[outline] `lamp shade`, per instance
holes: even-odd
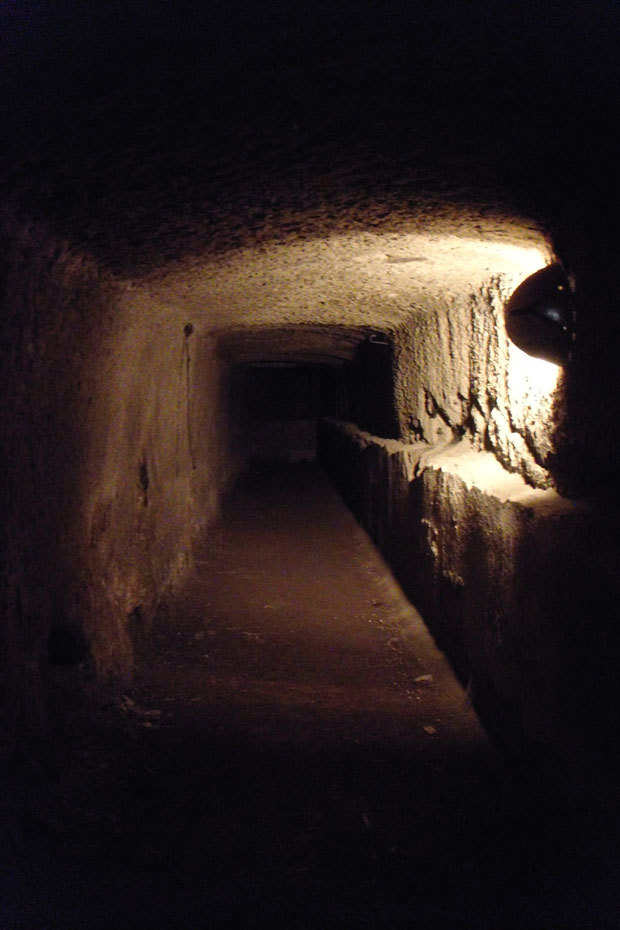
[[[574,336],[574,312],[573,297],[568,279],[561,264],[555,263],[536,272],[524,280],[513,293],[505,306],[505,323],[508,336],[515,345],[528,354],[563,366],[569,359]]]

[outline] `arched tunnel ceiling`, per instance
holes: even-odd
[[[168,268],[161,274],[130,285],[131,300],[161,307],[162,311],[186,316],[195,325],[223,333],[236,327],[264,330],[288,325],[299,339],[303,326],[344,327],[360,333],[366,330],[390,331],[407,322],[413,314],[463,296],[501,273],[512,284],[544,264],[548,247],[542,234],[530,225],[499,217],[486,219],[455,210],[434,223],[400,215],[373,224],[374,230],[347,229],[345,215],[340,233],[332,230],[312,238],[296,237],[223,253],[215,257],[199,255]],[[374,217],[370,207],[367,217]]]
[[[618,30],[618,10],[612,2],[566,4],[527,2],[353,3],[281,4],[272,0],[216,4],[147,2],[79,5],[59,0],[55,5],[29,4],[27,17],[12,3],[3,8],[6,145],[3,154],[3,193],[19,214],[38,218],[120,276],[145,312],[156,306],[211,329],[321,325],[388,328],[403,322],[411,311],[479,285],[491,275],[529,273],[549,254],[547,228],[561,237],[584,211],[595,211],[607,167],[615,163],[610,122],[618,73],[611,38]],[[596,140],[596,171],[592,171],[592,145],[575,145],[575,124],[582,139]]]

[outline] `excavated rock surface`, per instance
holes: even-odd
[[[617,75],[612,37],[618,28],[617,7],[612,2],[560,4],[472,2],[358,4],[353,2],[280,5],[276,2],[204,4],[185,0],[171,8],[165,2],[76,6],[66,0],[50,6],[30,4],[27,13],[8,3],[1,12],[4,47],[0,64],[6,85],[2,191],[122,273],[148,273],[187,253],[215,252],[290,235],[308,237],[390,224],[394,212],[455,227],[454,205],[464,205],[475,222],[530,213],[552,219],[568,241],[603,201],[614,156],[613,133],[609,133]]]

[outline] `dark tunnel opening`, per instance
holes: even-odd
[[[362,429],[374,435],[386,438],[396,438],[400,435],[395,405],[395,387],[393,367],[393,344],[386,334],[378,332],[370,335],[359,344],[357,351],[347,370],[347,376],[349,404],[349,419]]]
[[[243,399],[249,432],[248,445],[250,460],[313,461],[317,458],[317,433],[320,421],[325,418],[354,423],[360,428],[374,435],[389,438],[397,438],[399,429],[395,409],[391,341],[381,334],[373,334],[360,342],[352,358],[348,360],[308,363],[280,359],[276,361],[257,361],[246,365],[241,373]]]
[[[249,456],[251,462],[262,461],[314,461],[316,457],[316,442],[318,423],[322,416],[348,420],[347,392],[345,376],[341,366],[332,365],[288,363],[280,361],[256,363],[245,369],[244,388],[245,403],[249,425]]]

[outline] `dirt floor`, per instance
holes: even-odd
[[[464,692],[415,611],[406,600],[370,541],[314,466],[255,470],[196,554],[195,571],[182,596],[164,607],[144,643],[135,679],[121,702],[73,725],[5,796],[0,923],[2,930],[255,927],[360,930],[383,928],[598,930],[620,927],[620,897],[609,858],[569,818],[549,814],[546,801],[512,774],[483,731]]]

